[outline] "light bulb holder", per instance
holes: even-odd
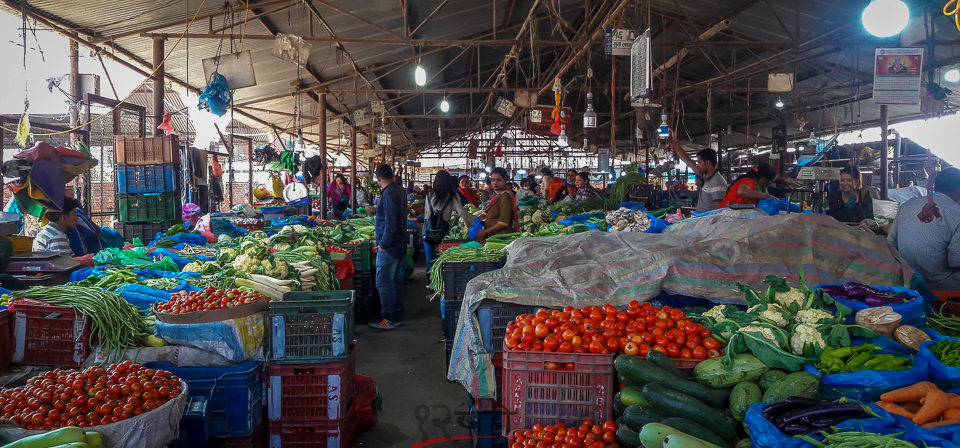
[[[781,98],[778,98],[777,102],[775,103],[775,107],[779,109],[782,109],[784,106],[784,104]]]
[[[593,108],[592,101],[593,94],[589,92],[587,94],[587,109],[584,115],[583,120],[583,128],[588,129],[596,128],[597,124],[597,114]]]
[[[669,138],[670,134],[669,126],[667,122],[667,115],[663,113],[662,118],[661,124],[658,128],[658,137],[662,139]]]

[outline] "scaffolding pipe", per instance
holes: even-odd
[[[888,195],[889,171],[888,152],[889,145],[888,132],[889,119],[888,114],[888,106],[884,104],[880,106],[880,121],[882,138],[880,156],[881,154],[880,177],[880,198],[887,201]]]
[[[164,104],[165,82],[164,66],[163,62],[165,58],[164,43],[163,38],[153,38],[153,66],[155,70],[153,81],[153,122],[151,126],[153,127],[153,136],[158,137],[163,136],[163,131],[157,128],[162,119],[164,112]]]
[[[320,210],[320,219],[327,219],[327,211],[326,207],[327,199],[326,193],[327,179],[327,135],[326,131],[327,118],[326,95],[322,93],[318,95],[319,123],[319,147],[321,163],[319,196],[321,205]],[[305,179],[309,183],[313,179]]]

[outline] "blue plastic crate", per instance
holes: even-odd
[[[496,405],[494,410],[478,410],[474,403],[474,399],[468,395],[469,411],[469,434],[473,443],[475,448],[508,448],[508,438],[502,435],[502,408]]]
[[[193,396],[188,398],[179,425],[178,437],[167,445],[168,448],[205,448],[209,447],[207,398]]]
[[[517,305],[486,300],[481,303],[480,307],[477,311],[477,317],[481,332],[481,341],[487,353],[498,353],[503,351],[503,340],[505,336],[506,328],[516,317],[522,314],[533,314],[542,307]]]
[[[262,421],[263,391],[263,384],[260,377],[263,369],[263,362],[244,362],[233,368],[205,368],[177,367],[165,362],[155,362],[146,364],[150,368],[168,370],[188,383],[190,397],[208,397],[208,431],[211,438],[240,438],[250,436]]]
[[[138,194],[159,193],[170,191],[176,191],[179,169],[177,164],[169,163],[168,164],[140,166],[120,165],[115,165],[116,193]]]

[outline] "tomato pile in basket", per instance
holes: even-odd
[[[526,351],[592,353],[598,354],[617,353],[646,356],[649,351],[656,350],[675,358],[704,359],[720,356],[720,344],[705,327],[688,319],[682,310],[666,306],[657,309],[650,304],[632,301],[626,310],[621,311],[612,305],[590,306],[578,309],[569,306],[562,310],[542,310],[533,315],[527,314],[520,315],[506,328],[505,347],[511,350]],[[549,365],[553,369],[560,367]]]
[[[0,417],[8,419],[29,430],[48,430],[67,426],[88,427],[114,423],[155,409],[182,393],[181,380],[168,371],[149,369],[125,360],[123,363],[110,365],[106,370],[98,367],[91,367],[82,371],[58,369],[30,379],[25,386],[0,390]]]
[[[511,448],[542,447],[562,447],[605,448],[616,445],[615,438],[618,426],[614,421],[608,421],[600,425],[594,424],[593,420],[588,419],[577,428],[567,428],[565,424],[561,422],[554,425],[544,426],[536,423],[531,430],[518,430],[513,433]]]
[[[176,295],[166,302],[157,305],[157,310],[163,312],[174,314],[226,308],[246,303],[250,303],[265,298],[265,294],[255,291],[242,291],[237,289],[227,290],[219,290],[209,286],[204,290]]]

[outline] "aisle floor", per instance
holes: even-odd
[[[422,259],[417,262],[412,280],[406,284],[404,303],[405,320],[401,326],[393,330],[377,330],[367,326],[357,327],[355,337],[357,344],[357,373],[374,377],[383,399],[383,410],[375,427],[357,436],[357,447],[398,448],[409,448],[415,445],[433,448],[466,448],[474,445],[456,436],[468,436],[468,407],[467,394],[463,386],[446,380],[444,347],[440,314],[440,300],[427,300],[428,286],[425,264]]]

